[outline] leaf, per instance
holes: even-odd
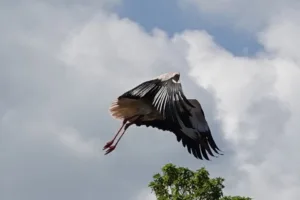
[[[171,163],[169,163],[162,167],[162,174],[157,173],[153,175],[153,181],[150,182],[148,186],[150,187],[155,194],[158,200],[250,200],[252,199],[247,197],[231,196],[227,196],[223,197],[223,193],[222,190],[224,187],[223,183],[225,179],[220,177],[214,178],[210,178],[210,174],[205,168],[201,168],[195,171],[182,167],[178,167]]]

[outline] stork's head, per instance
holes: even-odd
[[[173,81],[177,83],[178,82],[179,82],[180,77],[180,73],[178,72],[172,72],[168,73],[162,74],[155,79],[158,79],[162,81],[166,81],[171,79]]]

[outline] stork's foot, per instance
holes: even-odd
[[[108,148],[112,145],[114,141],[113,140],[108,142],[107,142],[103,149],[104,150]]]
[[[116,147],[115,145],[113,146],[109,146],[105,154],[106,155],[113,151]]]

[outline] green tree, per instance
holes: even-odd
[[[252,199],[247,197],[233,196],[223,196],[222,190],[224,187],[223,183],[224,179],[219,177],[217,178],[210,178],[209,173],[204,167],[196,171],[193,171],[187,168],[181,167],[177,167],[170,163],[165,165],[162,169],[162,175],[158,173],[153,176],[154,180],[149,183],[149,186],[155,194],[158,200],[250,200]]]

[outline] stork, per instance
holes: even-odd
[[[184,95],[180,81],[180,73],[176,72],[174,73],[166,73],[142,83],[118,97],[111,105],[109,109],[110,113],[114,118],[123,120],[122,125],[111,141],[107,142],[103,149],[103,150],[107,149],[105,155],[106,155],[114,150],[127,129],[132,125],[151,127],[170,132],[175,134],[178,142],[182,141],[183,147],[187,147],[188,152],[197,158],[203,160],[203,156],[206,160],[210,160],[208,154],[213,157],[215,157],[213,151],[217,154],[224,155],[219,152],[220,151],[213,138],[208,124],[206,120],[205,115],[199,102],[195,99],[187,99]],[[121,135],[113,146],[113,143],[121,131]]]

